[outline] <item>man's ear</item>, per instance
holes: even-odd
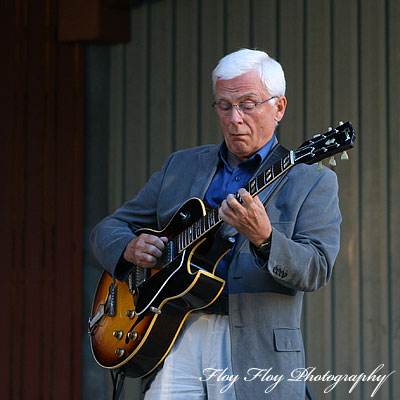
[[[287,100],[285,96],[280,96],[282,97],[278,97],[275,101],[274,108],[275,106],[275,121],[277,122],[281,121],[285,113],[287,102]]]

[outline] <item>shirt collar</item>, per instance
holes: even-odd
[[[269,151],[270,151],[275,138],[275,133],[269,141],[248,159],[241,162],[239,165],[251,164],[255,163],[258,167],[265,160],[268,155]],[[218,153],[220,158],[227,168],[231,171],[233,170],[232,166],[228,163],[227,158],[227,152],[229,151],[226,145],[225,141],[223,141],[220,146],[219,153]]]

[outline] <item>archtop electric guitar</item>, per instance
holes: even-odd
[[[153,371],[163,360],[168,353],[189,313],[209,306],[217,299],[223,289],[225,282],[214,274],[219,260],[233,247],[234,239],[221,236],[217,228],[221,221],[218,215],[219,207],[208,209],[200,199],[192,198],[181,206],[163,230],[141,229],[134,234],[149,233],[159,237],[166,236],[168,241],[156,267],[152,269],[135,266],[125,282],[115,281],[104,271],[97,286],[88,327],[93,355],[98,364],[106,369],[124,371],[129,377],[141,377]],[[254,197],[295,165],[302,163],[313,164],[331,156],[330,164],[334,165],[333,154],[343,152],[342,159],[347,159],[346,150],[354,147],[355,135],[351,122],[347,122],[323,134],[319,134],[302,144],[298,149],[290,151],[281,159],[243,187]],[[240,196],[236,193],[236,198],[241,202]]]

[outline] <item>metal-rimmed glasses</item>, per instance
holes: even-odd
[[[231,115],[233,107],[237,107],[238,112],[241,114],[243,113],[248,114],[252,114],[255,110],[256,106],[260,105],[278,97],[279,96],[273,96],[265,100],[257,103],[250,101],[244,101],[237,104],[233,104],[228,102],[222,101],[213,103],[212,106],[216,111],[225,116]]]

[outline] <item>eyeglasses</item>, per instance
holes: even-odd
[[[277,97],[278,96],[273,96],[268,99],[261,102],[256,103],[252,101],[247,101],[241,102],[237,104],[233,104],[228,102],[220,101],[222,102],[213,102],[212,106],[216,111],[225,116],[231,115],[233,107],[237,107],[238,112],[240,113],[250,114],[254,113],[256,106],[260,105],[269,101]]]

